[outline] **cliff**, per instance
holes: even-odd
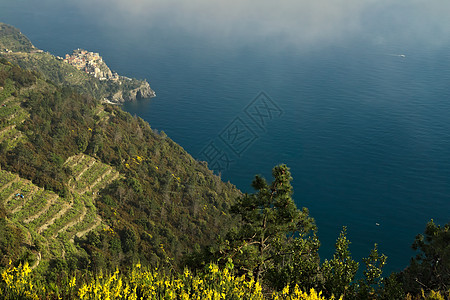
[[[127,89],[125,92],[122,90],[117,91],[116,93],[112,95],[111,99],[105,99],[105,102],[109,102],[113,104],[120,104],[127,101],[135,101],[139,99],[146,99],[151,98],[156,96],[155,92],[151,89],[149,83],[145,81],[144,81],[137,87],[133,89]]]
[[[108,103],[117,104],[138,99],[155,97],[156,95],[146,80],[140,80],[119,75],[110,69],[99,54],[80,49],[74,50],[73,55],[66,55],[65,59],[58,57],[39,49],[35,48],[28,38],[17,29],[12,26],[6,24],[0,23],[0,56],[16,64],[25,69],[37,71],[47,80],[51,81],[58,85],[71,87],[80,93],[89,95]]]

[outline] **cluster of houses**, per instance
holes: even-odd
[[[72,55],[66,54],[63,60],[76,68],[85,72],[101,80],[111,80],[115,81],[119,79],[119,75],[115,72],[112,72],[103,61],[102,57],[98,53],[90,52],[86,50],[81,49],[77,49],[73,51]]]

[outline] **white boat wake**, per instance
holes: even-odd
[[[406,55],[404,54],[388,54],[386,55],[392,56],[404,58],[406,58]]]

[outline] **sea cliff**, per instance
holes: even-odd
[[[60,57],[36,48],[25,35],[24,35],[16,28],[6,24],[0,23],[0,56],[18,65],[23,68],[37,71],[47,79],[59,85],[68,86],[83,94],[88,94],[93,97],[112,104],[120,104],[127,101],[134,101],[138,99],[151,98],[157,96],[151,88],[149,83],[145,80],[141,80],[122,76],[111,70],[103,60],[99,53],[92,52],[81,49],[75,49],[71,55],[67,54],[64,58]]]

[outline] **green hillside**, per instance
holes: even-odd
[[[80,93],[88,95],[101,100],[106,99],[113,102],[117,102],[135,100],[143,94],[151,98],[154,94],[147,81],[121,77],[119,81],[101,80],[90,75],[66,63],[61,59],[51,54],[35,48],[24,34],[12,26],[0,22],[0,56],[16,64],[25,69],[37,71],[45,79],[62,86],[68,86]]]
[[[44,52],[26,53],[29,41],[11,27],[5,27],[2,41],[17,52],[0,53],[0,299],[111,299],[119,297],[134,299],[335,299],[347,299],[449,299],[450,263],[450,224],[441,227],[430,220],[423,235],[418,235],[412,247],[419,253],[407,268],[399,274],[383,275],[383,268],[388,261],[386,256],[378,252],[377,244],[361,264],[353,260],[345,227],[337,239],[333,258],[322,260],[319,255],[320,242],[316,236],[317,228],[307,209],[298,209],[293,199],[292,177],[286,165],[274,166],[272,182],[256,175],[252,183],[254,194],[244,194],[209,170],[206,163],[197,161],[162,131],[153,130],[148,123],[123,111],[119,106],[103,103],[97,98],[99,89],[88,87],[99,83]]]
[[[63,89],[47,82],[39,75],[22,69],[2,59],[0,66],[0,151],[1,177],[0,184],[1,214],[8,216],[3,226],[20,233],[2,249],[4,267],[8,257],[16,259],[41,260],[40,266],[46,267],[59,260],[66,262],[69,257],[76,262],[71,268],[77,268],[82,264],[88,264],[95,269],[137,261],[158,263],[169,257],[179,262],[182,255],[211,242],[221,231],[232,223],[227,209],[240,193],[233,185],[224,183],[203,165],[194,159],[164,134],[155,133],[147,123],[124,112],[118,107],[100,103],[92,98],[75,93],[70,89]],[[11,248],[7,245],[24,245]],[[93,257],[103,257],[99,262]]]
[[[35,50],[35,48],[27,37],[21,33],[18,29],[9,25],[0,22],[0,52],[7,52],[8,50],[14,52],[29,52]]]

